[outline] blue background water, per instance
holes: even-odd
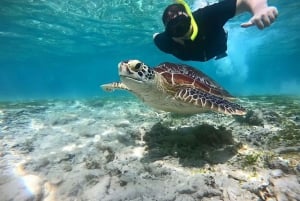
[[[154,1],[150,0],[43,0],[0,0],[0,100],[7,100],[33,98],[72,98],[101,96],[106,94],[99,88],[100,84],[118,80],[117,71],[117,65],[120,60],[138,58],[153,67],[163,61],[182,62],[174,57],[160,52],[154,45],[152,41],[152,34],[163,30],[161,15],[165,6],[172,2],[171,0]],[[269,0],[269,4],[276,6],[280,13],[276,22],[268,29],[261,31],[254,27],[246,29],[240,28],[240,23],[248,20],[249,14],[236,17],[227,24],[225,28],[229,31],[228,50],[229,56],[225,59],[203,63],[197,62],[184,62],[196,67],[209,75],[235,95],[278,94],[300,94],[300,70],[299,66],[300,48],[300,11],[300,0]],[[186,1],[192,6],[194,1]]]

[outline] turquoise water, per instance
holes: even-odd
[[[153,66],[165,61],[183,63],[174,57],[160,52],[154,45],[152,41],[152,34],[162,30],[161,15],[165,6],[172,1],[166,0],[159,1],[143,0],[112,0],[108,1],[100,0],[70,0],[66,1],[54,0],[0,0],[0,100],[28,99],[93,97],[107,95],[99,88],[100,84],[118,80],[117,71],[118,61],[130,59],[139,59]],[[225,59],[203,63],[197,62],[186,62],[211,76],[233,94],[239,96],[247,95],[284,94],[300,94],[300,70],[299,65],[300,45],[300,16],[299,11],[300,1],[288,0],[284,1],[276,0],[269,0],[269,4],[277,6],[280,14],[276,22],[269,28],[263,31],[253,28],[243,29],[238,26],[249,18],[247,14],[234,18],[225,27],[229,31],[228,52],[229,56]],[[188,4],[193,5],[194,1],[189,0]]]
[[[300,70],[298,62],[300,55],[300,25],[300,0],[269,0],[270,4],[277,6],[280,14],[276,22],[263,32],[255,28],[242,29],[239,25],[250,17],[246,14],[235,18],[226,25],[229,35],[229,56],[221,60],[203,63],[197,62],[184,62],[206,73],[234,95],[239,97],[238,103],[247,109],[247,114],[240,117],[213,113],[186,116],[157,112],[126,92],[107,93],[100,89],[101,84],[118,80],[117,64],[122,60],[139,59],[153,66],[165,61],[183,63],[179,60],[158,50],[152,42],[152,34],[163,29],[161,18],[163,10],[172,0],[21,0],[0,0],[0,189],[1,201],[24,200],[181,200],[228,200],[232,199],[249,201],[281,198],[297,200],[300,194],[299,175],[300,171]],[[194,5],[194,0],[187,0],[190,5]]]

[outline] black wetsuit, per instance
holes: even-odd
[[[200,9],[196,10],[193,14],[195,20],[198,26],[198,34],[194,41],[189,40],[185,40],[183,45],[176,42],[164,32],[159,34],[155,36],[154,41],[157,47],[162,51],[173,55],[182,60],[205,61],[214,58],[218,58],[228,55],[226,54],[227,46],[227,34],[223,28],[224,24],[231,18],[235,15],[236,7],[236,0],[225,0],[218,3],[210,5]]]

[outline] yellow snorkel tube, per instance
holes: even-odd
[[[192,14],[192,12],[188,4],[183,0],[176,0],[176,2],[183,5],[187,13],[190,17],[191,19],[191,23],[193,30],[193,32],[190,38],[193,42],[194,41],[198,33],[198,27],[194,18]]]

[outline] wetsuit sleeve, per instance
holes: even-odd
[[[163,33],[161,33],[157,34],[154,38],[154,42],[157,47],[162,51],[166,53],[172,53],[172,42],[170,38],[165,35],[167,34]]]
[[[224,0],[214,4],[204,7],[203,9],[199,9],[193,13],[195,17],[195,18],[202,17],[203,17],[210,21],[209,22],[211,25],[211,23],[218,24],[223,27],[225,23],[235,15],[236,9],[236,0]],[[199,13],[203,12],[204,16]]]
[[[189,52],[186,52],[185,48],[181,45],[175,42],[163,32],[164,33],[157,34],[154,38],[154,42],[157,47],[162,51],[166,53],[171,54],[178,58],[182,60],[189,60],[190,56]]]

